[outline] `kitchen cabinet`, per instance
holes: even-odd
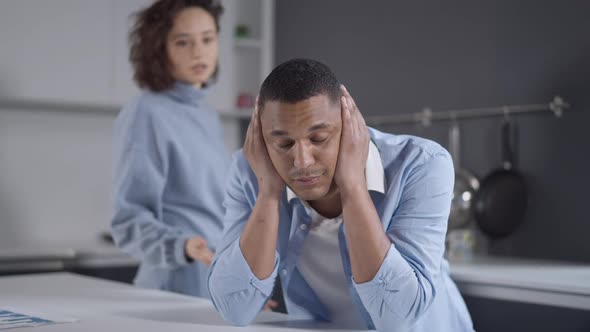
[[[111,22],[111,1],[67,0],[38,1],[34,0],[12,0],[0,2],[0,39],[2,46],[0,53],[0,99],[69,101],[75,103],[105,104],[109,101],[110,84],[112,80],[112,62],[113,56]]]
[[[12,249],[6,249],[0,250],[0,275],[10,275],[36,273],[64,271],[69,262],[75,259],[75,251],[71,249],[45,249],[39,250],[23,248],[16,248]]]
[[[590,330],[590,265],[550,261],[489,257],[475,257],[472,261],[451,263],[451,275],[465,299],[477,331],[585,331]]]
[[[538,331],[553,331],[584,332],[590,331],[590,311],[529,303],[503,300],[499,300],[491,298],[471,296],[464,296],[464,298],[469,310],[473,321],[475,330],[479,332],[494,332],[498,331],[507,332]]]
[[[133,23],[132,14],[150,4],[151,0],[102,1],[80,0],[56,0],[49,2],[41,2],[33,0],[7,0],[0,2],[0,40],[3,46],[0,55],[0,108],[93,112],[117,113],[121,107],[140,92],[132,78],[132,68],[128,61],[128,33]],[[252,111],[252,103],[264,78],[272,70],[274,49],[274,0],[253,0],[247,1],[223,0],[225,11],[221,17],[220,48],[220,71],[218,80],[210,90],[208,98],[212,106],[221,113],[224,124],[226,145],[231,152],[242,146],[243,133],[239,121],[248,119]],[[238,95],[249,96],[250,103],[240,109],[237,105]],[[246,36],[236,37],[236,29],[238,25],[247,27],[249,32]]]
[[[64,271],[70,272],[81,275],[103,279],[108,280],[121,282],[129,284],[132,284],[138,269],[137,265],[125,266],[107,266],[96,267],[78,266]]]
[[[139,261],[127,255],[113,246],[101,245],[90,248],[67,248],[63,249],[51,248],[28,249],[24,248],[18,249],[0,249],[0,276],[35,274],[50,272],[70,272],[88,276],[128,283],[132,283],[139,265]]]
[[[132,69],[128,62],[128,51],[127,38],[132,22],[130,15],[151,2],[150,0],[103,1],[81,0],[54,0],[50,2],[41,2],[33,0],[9,0],[0,2],[0,39],[3,45],[0,55],[0,100],[5,102],[41,105],[44,103],[70,106],[75,105],[83,111],[86,106],[91,109],[116,110],[139,91],[132,79]]]

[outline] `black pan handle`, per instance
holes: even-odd
[[[515,124],[513,124],[509,117],[505,117],[502,128],[502,143],[503,169],[510,170],[516,168],[515,151],[516,140],[518,135],[517,128]]]

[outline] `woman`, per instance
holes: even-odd
[[[223,9],[220,4],[210,0],[160,0],[136,14],[136,23],[130,33],[130,60],[133,66],[135,81],[144,92],[124,108],[116,120],[114,136],[115,168],[114,214],[111,227],[114,240],[122,250],[142,261],[134,283],[143,287],[168,290],[207,298],[206,274],[213,255],[214,245],[222,229],[224,178],[229,161],[224,142],[219,115],[206,104],[205,95],[218,70],[218,45],[219,17]]]

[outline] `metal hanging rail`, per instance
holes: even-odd
[[[558,118],[562,116],[564,110],[571,106],[557,95],[552,101],[546,104],[515,105],[509,106],[492,107],[456,110],[449,110],[433,112],[431,108],[425,108],[420,112],[397,114],[378,116],[369,116],[365,117],[366,124],[374,126],[383,125],[401,124],[420,123],[425,126],[430,126],[433,121],[453,121],[463,119],[483,118],[488,117],[506,116],[512,114],[519,114],[545,112],[550,111]]]
[[[571,106],[557,95],[550,103],[544,104],[516,105],[495,107],[439,111],[433,112],[431,108],[425,108],[419,112],[374,116],[366,116],[365,120],[367,124],[373,126],[399,124],[403,124],[420,123],[425,126],[429,126],[435,121],[447,121],[465,119],[504,116],[511,114],[519,114],[550,111],[558,118],[562,116],[564,110]],[[121,110],[121,105],[95,105],[64,102],[31,101],[17,100],[0,100],[0,109],[8,109],[35,110],[39,109],[64,112],[78,112],[82,110],[86,113],[117,114]],[[228,113],[220,112],[222,117],[249,118],[252,113],[244,111],[236,111],[238,112]]]

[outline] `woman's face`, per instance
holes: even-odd
[[[198,88],[209,79],[216,69],[218,58],[218,35],[214,19],[211,14],[199,7],[190,7],[184,9],[178,13],[173,22],[173,26],[168,35],[166,45],[171,74],[176,80],[193,85]]]

